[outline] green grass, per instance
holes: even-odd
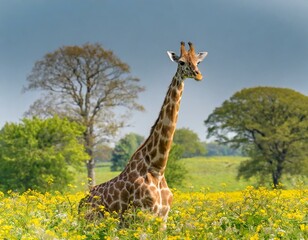
[[[111,165],[111,162],[104,162],[99,164],[98,164],[96,168],[95,167],[96,181],[98,183],[102,183],[107,181],[115,177],[121,173],[116,171],[114,172],[113,173],[110,169]]]
[[[241,162],[247,159],[243,157],[220,156],[218,157],[198,157],[183,159],[181,160],[184,164],[188,172],[184,181],[184,187],[180,191],[198,191],[202,188],[205,188],[212,192],[225,191],[235,191],[244,189],[247,186],[253,184],[253,181],[246,181],[242,179],[238,181],[236,178],[237,174],[237,170]]]
[[[198,191],[202,188],[209,188],[210,192],[225,191],[235,191],[245,189],[246,186],[253,184],[253,181],[247,181],[243,180],[237,181],[236,178],[237,173],[237,169],[240,163],[247,158],[240,157],[228,157],[198,157],[183,159],[181,160],[185,166],[188,172],[184,181],[184,187],[179,189],[179,190],[187,192],[188,191]],[[118,175],[121,172],[111,172],[110,170],[111,162],[105,162],[96,167],[96,183],[98,184],[109,180]]]
[[[216,192],[225,191],[223,192],[239,191],[245,189],[247,186],[256,185],[256,179],[252,178],[248,181],[244,179],[236,180],[238,168],[241,162],[248,159],[244,157],[224,156],[216,156],[214,157],[198,157],[182,159],[180,160],[185,166],[188,172],[184,180],[183,187],[177,189],[184,192],[196,192],[202,189],[212,192]],[[95,170],[96,176],[96,185],[108,181],[116,176],[121,172],[111,172],[110,170],[111,162],[105,162],[98,165]],[[76,190],[86,190],[87,188],[85,184],[81,185],[80,183],[85,183],[86,176],[85,172],[78,177]],[[282,180],[287,189],[291,189],[294,188],[294,178],[289,178],[284,176]]]

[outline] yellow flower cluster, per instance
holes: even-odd
[[[105,214],[105,218],[91,221],[86,221],[83,216],[78,214],[78,206],[80,199],[84,197],[84,193],[67,193],[63,194],[59,192],[43,194],[30,190],[22,194],[12,192],[4,193],[0,192],[0,239],[104,239],[167,239],[171,240],[194,239],[249,239],[253,240],[262,239],[308,239],[308,189],[292,190],[270,190],[262,188],[249,187],[239,192],[230,192],[210,193],[206,191],[185,193],[174,190],[174,200],[167,224],[162,219],[140,210],[130,210],[124,215],[124,220],[121,224],[115,213]]]

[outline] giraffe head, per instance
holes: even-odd
[[[192,78],[198,81],[202,80],[202,75],[198,68],[198,64],[206,57],[208,53],[206,52],[200,52],[196,55],[195,50],[193,44],[190,42],[188,42],[189,46],[189,50],[187,51],[186,51],[184,42],[181,42],[180,53],[182,54],[178,57],[174,52],[168,51],[167,52],[171,60],[178,63],[178,70],[184,79],[187,78]]]

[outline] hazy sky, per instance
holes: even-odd
[[[140,95],[139,101],[146,108],[146,112],[133,114],[130,122],[133,126],[121,132],[135,132],[146,137],[157,117],[169,84],[176,70],[176,65],[168,59],[166,51],[171,50],[178,53],[180,41],[193,41],[197,51],[209,51],[209,56],[198,66],[204,76],[204,80],[198,83],[191,79],[186,80],[179,117],[178,127],[187,127],[198,133],[201,140],[205,140],[205,127],[203,122],[212,111],[237,91],[243,88],[258,86],[270,86],[291,88],[308,95],[308,0],[205,0],[193,1],[175,0],[171,1],[165,0],[152,1],[140,0],[129,1],[79,0],[0,0],[0,128],[7,122],[18,122],[28,108],[39,96],[39,92],[21,93],[22,87],[26,85],[26,79],[36,61],[41,59],[45,54],[65,45],[80,45],[86,43],[101,43],[103,47],[114,51],[118,57],[131,66],[131,74],[141,79],[141,85],[146,86],[146,91]]]

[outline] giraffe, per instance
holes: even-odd
[[[192,78],[198,81],[202,80],[202,75],[197,66],[206,56],[208,52],[201,52],[196,54],[193,44],[189,42],[189,50],[185,50],[185,43],[181,41],[180,50],[180,57],[173,52],[169,51],[167,53],[172,61],[178,63],[177,70],[169,87],[158,117],[150,132],[149,136],[139,148],[134,153],[123,171],[116,177],[109,181],[96,186],[91,189],[88,196],[81,202],[82,206],[85,202],[88,206],[89,211],[88,218],[91,218],[95,212],[103,215],[102,208],[107,211],[111,212],[115,211],[119,214],[121,219],[123,213],[131,206],[138,208],[149,210],[166,221],[172,200],[173,196],[167,184],[164,174],[176,126],[182,93],[184,88],[184,80],[187,78]]]

